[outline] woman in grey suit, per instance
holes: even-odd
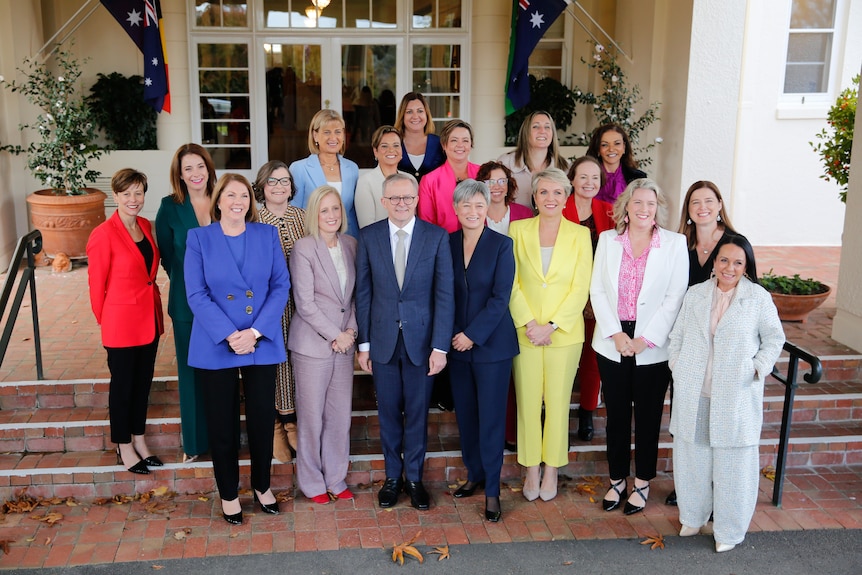
[[[312,191],[307,205],[306,226],[310,234],[296,242],[289,263],[293,282],[293,296],[296,308],[288,336],[288,347],[296,379],[298,439],[297,462],[297,478],[299,487],[306,497],[319,504],[329,503],[331,499],[352,499],[353,495],[346,485],[348,466],[354,347],[357,334],[354,301],[356,240],[344,233],[347,229],[347,217],[338,190],[325,184]]]
[[[729,551],[743,540],[755,509],[759,478],[759,440],[762,426],[764,379],[771,371],[786,339],[769,292],[758,285],[753,250],[745,237],[733,235],[720,247],[714,263],[713,278],[689,288],[669,339],[669,363],[673,373],[675,394],[670,430],[674,437],[673,460],[682,536],[695,536],[713,513],[716,552]]]

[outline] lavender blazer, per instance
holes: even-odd
[[[330,345],[341,332],[350,329],[357,330],[354,301],[356,241],[353,237],[339,234],[338,238],[341,246],[347,273],[347,281],[343,294],[332,258],[324,240],[310,235],[300,239],[294,245],[289,264],[293,285],[293,300],[296,306],[296,311],[291,320],[287,345],[288,349],[299,354],[322,359],[328,358],[334,353]]]

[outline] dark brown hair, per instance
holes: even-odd
[[[214,163],[208,151],[201,145],[194,143],[189,143],[181,146],[176,152],[173,157],[170,168],[170,179],[172,190],[171,196],[176,203],[183,204],[188,193],[187,187],[182,178],[181,169],[182,160],[186,155],[193,154],[200,156],[203,160],[206,166],[208,173],[208,178],[206,186],[206,195],[211,197],[213,192],[216,180],[216,175]]]

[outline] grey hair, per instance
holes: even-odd
[[[382,188],[383,193],[385,193],[387,187],[392,183],[399,181],[408,181],[412,183],[413,189],[414,194],[418,194],[418,184],[416,180],[412,175],[399,172],[397,172],[386,177],[383,183]]]
[[[613,216],[616,231],[621,235],[626,229],[628,224],[625,220],[627,213],[627,206],[630,201],[635,190],[640,189],[645,189],[653,191],[656,195],[657,205],[656,216],[655,220],[658,227],[665,228],[667,217],[667,200],[663,192],[657,183],[653,180],[649,178],[640,178],[634,180],[628,184],[624,191],[616,200],[613,207]]]
[[[538,188],[538,182],[543,179],[552,181],[562,187],[567,197],[572,193],[572,185],[565,172],[557,168],[550,167],[534,174],[531,181],[531,195],[535,195]]]
[[[471,200],[476,194],[481,194],[487,204],[490,204],[490,192],[488,186],[483,182],[472,179],[466,179],[457,184],[454,190],[453,197],[453,205],[456,206],[464,201]]]

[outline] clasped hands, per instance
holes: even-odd
[[[614,341],[616,350],[624,357],[631,357],[641,352],[648,347],[645,340],[641,337],[633,339],[623,332],[618,332],[612,336]]]
[[[257,337],[252,329],[248,328],[249,329],[238,330],[229,335],[226,339],[230,348],[238,355],[242,355],[254,353],[257,341]]]
[[[352,330],[341,332],[331,344],[331,349],[337,353],[346,354],[349,349],[353,347],[357,335],[355,331],[351,329]]]
[[[551,335],[554,331],[554,328],[549,324],[540,325],[534,320],[532,320],[526,324],[526,336],[531,343],[536,346],[546,346],[551,344]]]

